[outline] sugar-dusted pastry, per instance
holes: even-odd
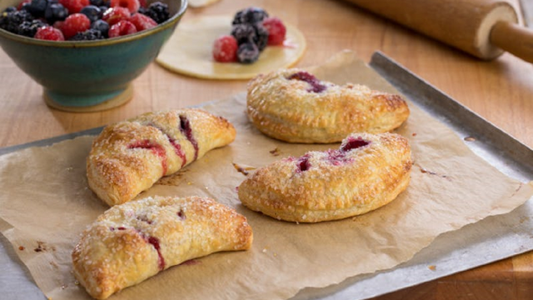
[[[355,132],[381,133],[390,131],[400,126],[409,117],[409,109],[407,104],[401,96],[371,90],[365,86],[348,83],[342,86],[317,79],[314,75],[299,69],[282,69],[265,75],[260,75],[251,80],[248,85],[247,102],[247,113],[251,121],[260,131],[269,136],[281,140],[294,143],[328,143],[339,142],[350,133]]]
[[[91,151],[87,160],[87,175],[90,188],[104,201],[110,206],[127,202],[131,200],[141,192],[148,189],[163,176],[172,174],[204,155],[209,150],[229,144],[235,139],[236,132],[233,126],[225,119],[198,109],[183,109],[153,113],[147,113],[126,121],[120,122],[106,127],[93,143]]]
[[[296,222],[317,222],[341,219],[366,213],[389,203],[408,187],[410,179],[410,172],[412,164],[410,148],[407,140],[396,133],[369,134],[365,133],[358,134],[354,133],[344,139],[339,149],[320,152],[309,152],[299,158],[289,157],[257,170],[252,176],[244,181],[238,188],[238,195],[241,202],[251,210],[258,211],[277,219]]]
[[[209,198],[193,197],[184,198],[166,197],[151,197],[115,206],[109,209],[84,231],[80,241],[72,252],[74,274],[90,295],[97,299],[104,299],[124,288],[137,284],[161,271],[191,259],[208,255],[214,252],[244,250],[251,248],[253,233],[245,217],[233,210]]]

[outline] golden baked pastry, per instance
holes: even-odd
[[[369,134],[365,133],[358,134],[354,133],[345,139],[338,150],[319,151],[309,152],[299,158],[289,157],[257,170],[252,176],[244,181],[238,188],[239,199],[246,207],[280,220],[309,223],[341,219],[365,213],[385,205],[395,199],[409,185],[412,162],[410,148],[407,140],[396,133]]]
[[[217,202],[209,198],[193,197],[184,198],[164,197],[151,197],[112,207],[103,214],[89,227],[83,233],[80,241],[73,251],[72,258],[75,276],[91,296],[97,299],[104,299],[124,288],[137,284],[161,271],[191,259],[208,255],[214,252],[244,250],[251,248],[253,233],[245,217]]]
[[[91,151],[87,160],[87,174],[89,187],[104,201],[110,206],[127,202],[131,200],[141,192],[149,188],[163,176],[172,174],[204,155],[209,150],[229,144],[235,139],[236,132],[233,126],[224,118],[215,116],[205,111],[197,109],[183,109],[153,113],[147,113],[126,121],[120,122],[106,127],[93,143]]]
[[[298,69],[282,69],[265,75],[260,75],[251,80],[248,85],[247,102],[247,113],[252,123],[262,132],[271,137],[291,143],[328,143],[339,142],[350,133],[355,132],[382,133],[390,131],[400,126],[409,117],[409,109],[407,104],[401,96],[374,91],[365,86],[348,83],[343,86],[320,80],[308,72]]]

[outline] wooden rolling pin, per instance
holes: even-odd
[[[494,59],[506,51],[528,62],[533,62],[533,32],[519,25],[517,14],[513,6],[504,1],[492,0],[408,0],[404,1],[398,0],[347,0],[358,6],[443,42],[485,60]]]

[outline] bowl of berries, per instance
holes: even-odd
[[[67,111],[98,111],[118,106],[130,100],[133,94],[131,84],[157,56],[161,48],[174,31],[187,7],[187,0],[1,0],[0,5],[0,46],[19,68],[37,82],[43,86],[43,96],[48,106]]]

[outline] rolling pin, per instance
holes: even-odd
[[[374,13],[396,22],[482,59],[489,60],[496,58],[506,51],[528,62],[533,63],[533,32],[519,25],[516,11],[508,2],[495,0],[409,0],[405,1],[395,0],[348,0],[348,1]]]

